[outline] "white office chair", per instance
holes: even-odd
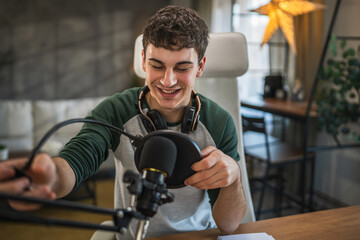
[[[205,54],[207,58],[202,78],[196,79],[195,90],[213,100],[229,112],[232,116],[236,124],[237,130],[237,134],[239,138],[238,150],[240,155],[239,165],[241,170],[243,187],[245,195],[247,207],[246,213],[241,223],[254,222],[255,218],[252,199],[248,179],[242,137],[242,129],[240,109],[240,101],[238,91],[238,86],[237,77],[242,75],[248,70],[248,59],[246,39],[243,34],[237,33],[215,33],[210,35],[210,41],[207,50]],[[145,78],[145,74],[142,69],[142,58],[141,54],[142,48],[142,34],[136,40],[135,44],[134,59],[134,69],[136,74],[141,78]],[[111,239],[113,238],[104,238],[101,231],[97,231],[90,240]]]

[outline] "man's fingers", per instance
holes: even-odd
[[[221,187],[225,187],[231,184],[239,175],[239,170],[236,162],[232,159],[221,153],[221,151],[212,151],[211,154],[192,166],[193,170],[198,171],[187,179],[184,181],[185,185],[190,185],[197,188],[202,189],[211,189]]]
[[[4,165],[3,163],[1,166],[0,164],[0,181],[3,181],[13,177],[15,174],[15,169],[14,171],[13,167]]]
[[[213,183],[218,181],[225,177],[226,177],[224,173],[225,173],[219,166],[218,167],[219,163],[211,168],[203,171],[198,172],[192,175],[192,176],[185,180],[185,185],[190,185],[194,187],[202,186],[203,185],[208,185],[206,186],[213,184]]]
[[[11,166],[16,168],[20,168],[19,169],[23,167],[27,161],[29,159],[25,158],[16,158],[2,162],[2,164],[0,165],[7,166]]]
[[[14,177],[15,173],[15,167],[16,169],[20,169],[25,165],[26,159],[24,158],[20,158],[12,160],[2,162],[0,165],[0,181],[3,181]]]
[[[23,177],[21,178],[4,182],[3,181],[0,185],[0,192],[3,192],[13,194],[19,194],[23,192],[24,192],[24,190],[30,186],[30,182],[28,178]]]
[[[55,193],[51,192],[48,186],[39,186],[34,189],[33,187],[30,191],[24,193],[23,196],[38,198],[45,199],[54,200],[56,197]],[[10,206],[15,209],[21,211],[29,211],[38,209],[42,206],[40,204],[36,204],[18,201],[9,201]]]
[[[229,183],[229,178],[226,177],[226,173],[225,175],[224,172],[217,172],[216,174],[211,177],[195,183],[191,185],[194,187],[200,189],[211,189],[220,188],[228,185]]]
[[[203,149],[201,153],[203,158],[207,156],[212,152],[216,150],[216,148],[212,146],[210,146],[206,147],[205,149]]]
[[[222,152],[221,151],[217,151],[217,149],[211,146],[206,148],[202,151],[202,154],[203,158],[199,161],[193,164],[191,167],[193,170],[198,172],[201,171],[209,169],[215,166],[218,161],[221,160],[222,156]]]

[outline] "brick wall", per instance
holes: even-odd
[[[104,96],[120,91],[133,85],[132,63],[133,57],[133,46],[135,37],[140,34],[145,20],[168,1],[159,0],[150,2],[137,0],[128,1],[122,0],[115,1],[105,0],[79,0],[75,1],[35,0],[30,1],[20,0],[12,1],[0,0],[0,54],[12,49],[14,61],[0,72],[0,99],[59,99]]]

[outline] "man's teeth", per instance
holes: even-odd
[[[162,92],[169,94],[176,92],[178,90],[167,90],[161,89]]]

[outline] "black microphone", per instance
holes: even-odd
[[[145,143],[141,153],[140,158],[139,166],[143,175],[143,177],[147,182],[155,184],[154,188],[158,186],[159,187],[165,186],[165,178],[172,175],[174,168],[177,156],[177,149],[175,144],[170,139],[163,137],[158,136],[154,136]],[[145,188],[141,195],[138,197],[136,206],[137,210],[144,214],[145,216],[152,217],[156,213],[160,203],[161,199],[161,194],[156,191],[152,191],[151,186],[149,189]]]
[[[165,178],[172,175],[177,157],[177,149],[174,142],[167,138],[158,136],[154,136],[144,143],[140,156],[139,168],[143,174],[144,182],[144,187],[142,193],[137,197],[136,209],[147,217],[151,217],[155,215],[159,206],[163,204],[166,201],[173,201],[173,195],[168,196],[170,193],[166,190]],[[143,239],[146,233],[149,220],[140,220],[138,225],[136,239]]]
[[[142,153],[144,144],[156,136],[164,137],[172,141],[176,145],[177,153],[177,158],[175,162],[175,166],[174,168],[178,171],[174,171],[171,176],[169,175],[165,180],[168,189],[184,187],[184,181],[196,172],[191,169],[191,167],[194,163],[202,159],[201,151],[197,144],[190,137],[185,134],[177,132],[170,130],[158,130],[144,136],[136,147],[135,154],[134,158],[136,167],[139,172],[143,172],[143,170],[140,166],[140,160]]]

